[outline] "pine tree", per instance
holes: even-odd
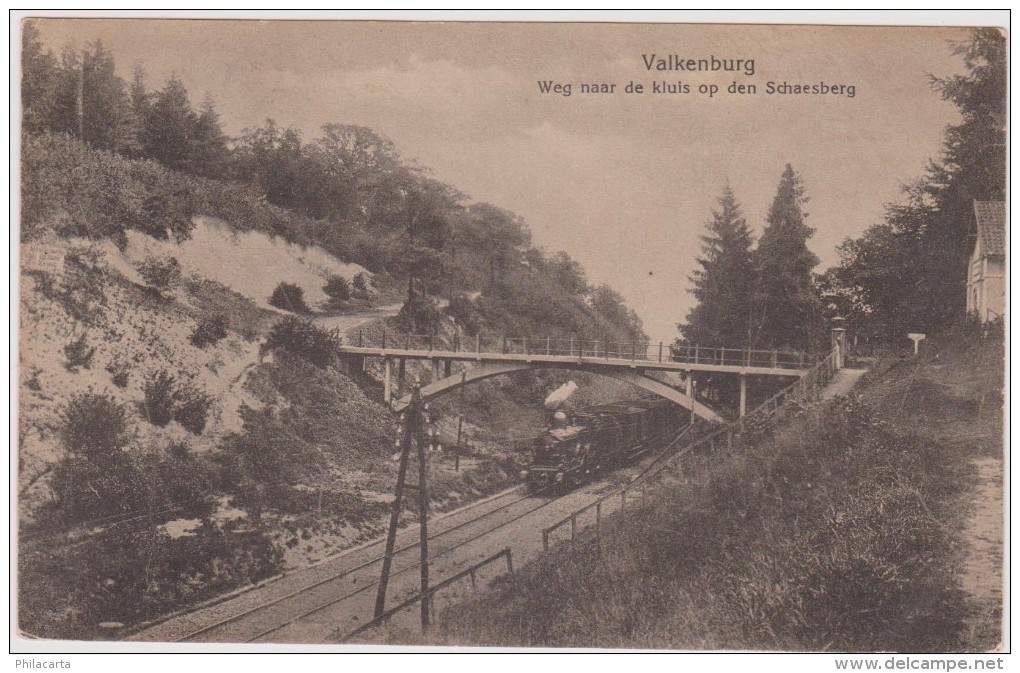
[[[125,153],[135,152],[140,148],[139,128],[132,110],[124,81],[116,75],[113,55],[98,40],[82,53],[81,98],[80,109],[83,140],[98,148]]]
[[[48,125],[49,130],[81,137],[83,132],[80,106],[83,83],[82,59],[80,53],[70,46],[64,46],[61,50],[60,60],[53,91],[51,113]]]
[[[695,286],[691,291],[699,302],[687,316],[686,323],[678,326],[682,335],[688,343],[719,347],[744,347],[747,343],[754,288],[754,268],[751,250],[752,236],[731,188],[727,185],[718,200],[719,210],[712,209],[712,218],[706,225],[709,234],[702,236],[702,256],[696,260],[700,266],[689,278]]]
[[[26,133],[37,133],[50,129],[54,122],[55,95],[59,76],[57,61],[52,52],[44,49],[34,22],[27,20],[24,24],[23,38],[21,92],[23,113],[22,120],[22,130]]]
[[[222,130],[219,117],[212,97],[207,93],[196,121],[192,139],[191,160],[190,171],[196,174],[211,177],[222,177],[226,169],[229,156],[227,144],[228,140]]]
[[[807,240],[814,231],[803,222],[806,216],[801,207],[807,201],[801,179],[788,163],[781,178],[777,192],[766,219],[767,224],[755,253],[757,283],[752,330],[752,347],[811,349],[817,315],[818,301],[812,280],[812,270],[820,260],[807,248]]]
[[[128,92],[129,102],[132,114],[137,127],[138,147],[131,153],[137,156],[146,156],[147,138],[147,124],[151,111],[152,95],[147,89],[145,78],[145,73],[140,63],[135,63],[132,79]]]
[[[146,122],[146,154],[159,161],[173,170],[187,170],[191,158],[192,144],[197,119],[189,101],[187,92],[182,82],[175,76],[171,76],[162,90],[155,95],[151,110]]]

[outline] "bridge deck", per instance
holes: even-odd
[[[487,363],[506,362],[527,363],[537,366],[569,365],[571,369],[580,367],[593,369],[614,368],[653,371],[707,372],[794,377],[799,377],[814,363],[810,361],[791,361],[791,355],[772,352],[750,352],[728,349],[733,356],[727,359],[725,351],[720,358],[716,354],[724,349],[705,349],[706,353],[688,357],[681,355],[665,355],[662,359],[643,357],[640,350],[631,352],[627,358],[621,353],[610,350],[607,355],[528,352],[524,353],[459,350],[343,345],[338,349],[341,354],[399,359],[444,360]],[[767,359],[760,357],[761,353],[767,354]]]

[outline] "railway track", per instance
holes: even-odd
[[[264,641],[277,632],[302,620],[346,602],[358,603],[354,610],[362,622],[372,619],[371,609],[364,615],[364,604],[373,603],[383,556],[372,552],[369,558],[362,560],[357,558],[281,595],[173,638],[178,642],[253,642]],[[434,521],[432,525],[441,529],[429,536],[430,548],[436,550],[430,557],[430,563],[484,536],[494,532],[554,502],[556,498],[545,498],[540,495],[522,495],[517,489],[485,502],[481,512],[473,511],[472,518],[448,517]],[[399,577],[409,571],[419,567],[417,533],[413,528],[399,534],[391,578]],[[381,540],[360,550],[376,552],[384,546]],[[401,543],[413,537],[415,542]]]
[[[384,540],[380,539],[284,577],[253,592],[141,632],[131,639],[171,642],[323,642],[335,631],[347,632],[373,619],[375,596],[383,555]],[[504,531],[504,536],[514,534],[513,524],[550,506],[567,496],[586,497],[586,492],[605,485],[597,482],[559,497],[540,494],[526,495],[518,487],[430,521],[430,565],[436,582],[455,574],[477,550],[468,545],[481,547],[488,543],[484,538]],[[413,524],[398,533],[391,575],[389,603],[394,604],[418,591],[417,573],[409,572],[420,567],[417,527]],[[659,461],[671,447],[672,443],[641,466],[646,470]]]

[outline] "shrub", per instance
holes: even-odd
[[[172,420],[176,420],[186,429],[195,434],[201,434],[205,427],[212,398],[190,382],[178,383],[174,376],[162,369],[149,375],[146,380],[143,389],[145,397],[144,405],[149,421],[154,425],[161,427],[165,426]]]
[[[25,373],[25,386],[30,389],[38,392],[42,390],[42,385],[38,378],[41,373],[41,369],[35,366],[30,366]]]
[[[76,372],[79,367],[89,369],[96,349],[88,344],[86,332],[82,332],[79,336],[68,343],[64,346],[63,351],[67,360],[65,367],[72,372]]]
[[[130,372],[129,364],[123,360],[115,359],[108,364],[105,369],[112,375],[112,381],[114,385],[120,388],[126,388],[129,382]]]
[[[97,317],[96,306],[106,304],[104,273],[100,265],[101,252],[92,247],[72,246],[64,256],[62,277],[58,287],[43,287],[41,291],[51,293],[50,297],[58,301],[70,316],[79,322],[90,323]]]
[[[368,282],[365,272],[359,272],[352,278],[352,283],[353,293],[355,297],[364,299],[368,297],[370,293]]]
[[[304,300],[304,292],[302,288],[295,284],[280,282],[274,290],[269,300],[270,304],[278,308],[296,313],[310,313],[310,310]]]
[[[206,424],[209,408],[212,402],[212,398],[202,391],[189,384],[177,388],[176,395],[178,400],[173,412],[173,418],[179,422],[185,429],[197,435],[202,433]]]
[[[158,239],[169,239],[168,233],[179,239],[189,238],[193,226],[192,219],[195,209],[195,199],[191,187],[183,184],[184,178],[172,175],[168,191],[153,193],[144,198],[141,205],[141,216],[137,221],[137,228]],[[167,189],[161,186],[153,186],[154,189]]]
[[[130,160],[112,153],[94,149],[67,134],[48,134],[25,136],[22,148],[23,237],[29,238],[50,227],[65,236],[86,236],[95,240],[109,238],[123,251],[127,244],[126,229],[136,229],[156,238],[165,239],[171,234],[176,241],[187,240],[194,226],[191,217],[198,201],[195,180],[172,172],[155,162]]]
[[[191,343],[199,348],[203,348],[207,345],[214,345],[227,336],[228,332],[229,320],[225,315],[219,314],[210,316],[206,316],[199,320],[190,338]]]
[[[330,275],[327,280],[323,288],[324,293],[330,297],[330,304],[336,304],[349,300],[351,297],[351,287],[347,279],[339,275]]]
[[[132,464],[127,453],[122,450],[128,442],[127,410],[107,394],[97,394],[90,391],[73,396],[61,410],[60,438],[68,455],[54,467],[53,487],[60,510],[59,518],[72,523],[119,513],[138,507],[143,496],[138,488]]]
[[[173,419],[178,400],[177,393],[175,389],[175,378],[164,369],[150,374],[145,381],[143,387],[145,413],[150,423],[160,427],[166,426]]]
[[[118,451],[126,445],[128,437],[127,410],[110,395],[93,393],[91,389],[84,393],[73,395],[60,412],[62,422],[60,432],[60,436],[65,449],[72,454],[108,454]]]
[[[179,284],[181,277],[181,270],[180,265],[176,257],[170,256],[155,257],[149,256],[137,266],[137,270],[149,288],[159,294],[172,291],[175,286]]]
[[[191,458],[191,448],[187,441],[171,441],[167,447],[167,452],[173,459],[181,461],[186,460]]]
[[[317,366],[324,368],[329,365],[336,350],[343,343],[338,330],[328,331],[315,325],[309,321],[293,317],[287,317],[273,325],[263,348],[270,349],[281,349],[307,359]]]
[[[42,550],[22,550],[18,557],[20,626],[40,637],[83,640],[109,638],[97,625],[107,620],[131,624],[140,623],[266,578],[280,571],[283,559],[282,551],[264,531],[241,531],[236,524],[228,523],[222,526],[206,521],[194,531],[194,535],[173,538],[157,529],[130,530],[121,527],[86,538],[75,544],[49,545]]]

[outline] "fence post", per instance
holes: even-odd
[[[662,342],[659,343],[658,362],[660,363],[662,362],[663,344]]]
[[[694,351],[694,364],[698,364],[699,347],[695,344]]]
[[[476,335],[476,352],[480,354],[481,353],[480,332]]]
[[[622,490],[620,496],[621,494],[621,512],[624,512],[626,507],[626,490]]]
[[[600,533],[601,511],[601,499],[596,504],[596,515],[595,530],[596,538],[599,542],[600,546]]]
[[[542,535],[543,539],[543,550],[548,552],[549,547],[549,543],[548,539],[549,529],[543,529]]]
[[[476,578],[476,572],[474,568],[473,567],[470,571],[470,578],[472,586],[473,589],[477,589]]]
[[[573,546],[575,541],[577,524],[576,526],[576,513],[571,515],[571,546]]]
[[[546,342],[546,354],[547,356],[551,355],[551,337],[547,335]]]
[[[527,337],[523,337],[523,350],[525,355],[530,354],[529,349]]]
[[[514,571],[513,572],[512,551],[508,546],[505,550],[506,554],[506,557],[508,572],[509,575],[513,575]]]
[[[363,330],[359,329],[358,336],[358,346],[362,348],[363,342]]]
[[[382,349],[386,349],[386,332],[385,327],[382,332]]]

